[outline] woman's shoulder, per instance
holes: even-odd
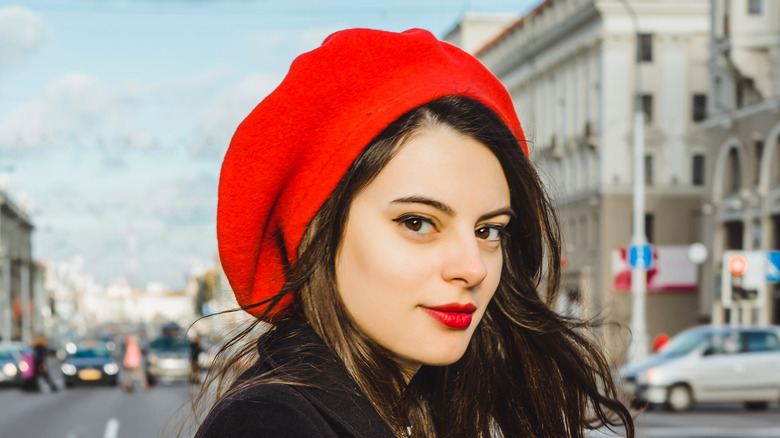
[[[197,438],[246,437],[258,438],[267,437],[337,437],[325,419],[312,404],[309,400],[293,387],[282,383],[264,383],[249,386],[224,398],[214,407],[200,427],[196,436]]]

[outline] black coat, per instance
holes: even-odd
[[[266,347],[261,349],[261,360],[237,380],[241,382],[263,373],[273,373],[286,364],[294,364],[296,370],[304,370],[301,375],[308,386],[267,383],[254,384],[218,402],[200,426],[195,438],[315,438],[360,437],[393,438],[394,434],[361,392],[346,371],[340,361],[336,359],[308,325],[288,321],[278,327],[277,334],[291,331],[294,335],[280,339],[279,335]]]

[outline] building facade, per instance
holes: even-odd
[[[720,292],[724,250],[778,250],[780,243],[780,2],[768,0],[711,0],[711,43],[709,53],[709,97],[706,103],[707,117],[703,124],[709,148],[705,151],[707,194],[703,210],[705,214],[704,233],[711,255],[703,267],[702,289],[707,292],[701,304],[701,312],[711,312],[713,321],[780,323],[780,292],[776,285],[769,285],[768,293],[758,301],[735,307],[723,306]]]
[[[0,337],[4,340],[30,340],[34,330],[39,329],[33,324],[40,319],[36,317],[36,307],[34,299],[41,296],[35,293],[36,279],[41,279],[32,260],[31,235],[34,228],[27,212],[7,196],[6,190],[0,190]]]
[[[613,362],[624,360],[631,309],[630,286],[625,288],[625,249],[632,235],[634,97],[638,91],[645,118],[645,154],[644,159],[646,210],[644,221],[648,242],[670,254],[679,254],[702,237],[702,201],[706,192],[702,157],[708,148],[703,124],[708,84],[709,0],[547,0],[475,52],[479,59],[501,79],[511,94],[527,135],[532,159],[559,209],[564,241],[562,309],[584,317],[602,316],[620,324],[606,327],[603,334]],[[673,263],[660,271],[649,270],[646,318],[649,336],[676,332],[709,317],[700,303],[697,281],[698,271],[690,262],[677,257],[686,267],[687,281],[668,287],[653,285],[653,275],[663,276],[678,269]]]

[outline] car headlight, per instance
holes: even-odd
[[[10,377],[14,377],[17,373],[17,367],[12,363],[6,363],[2,368],[2,372],[6,375]]]
[[[26,373],[30,368],[29,364],[26,362],[20,362],[18,366],[19,370],[23,373]]]
[[[650,383],[658,377],[659,372],[657,368],[653,367],[639,374],[638,379],[640,382],[645,383]]]
[[[62,373],[68,376],[74,376],[77,372],[77,368],[73,365],[69,363],[66,363],[61,366]]]
[[[111,362],[104,365],[103,368],[104,372],[109,375],[114,375],[118,373],[119,369],[118,365],[115,363]]]
[[[72,342],[68,342],[65,347],[65,349],[67,353],[72,355],[72,354],[76,353],[77,349],[77,348],[76,344]]]
[[[159,361],[159,357],[155,355],[150,355],[148,359],[150,364],[155,365],[157,365]]]

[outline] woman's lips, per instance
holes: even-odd
[[[423,310],[440,323],[446,327],[452,329],[464,329],[468,328],[472,320],[472,315],[477,307],[470,303],[464,304],[452,303],[434,307],[422,307]]]

